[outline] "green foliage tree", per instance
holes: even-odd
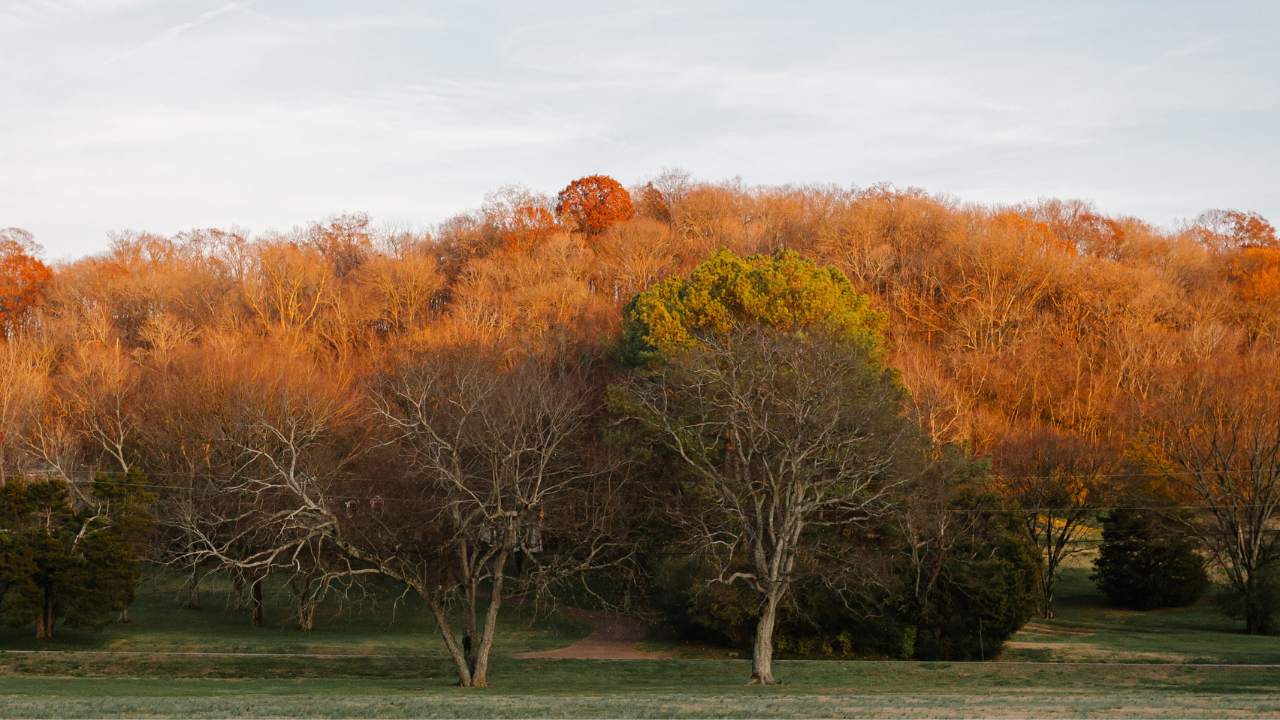
[[[1007,639],[1038,611],[1041,561],[1037,546],[1025,535],[1020,512],[998,494],[982,490],[988,467],[952,449],[923,472],[921,481],[908,487],[914,497],[900,510],[863,534],[842,539],[858,546],[861,592],[837,592],[827,580],[840,572],[839,568],[822,568],[822,558],[814,558],[780,612],[776,643],[780,652],[803,656],[849,656],[931,660],[982,660],[996,657]],[[654,576],[656,604],[668,621],[690,637],[741,648],[749,647],[753,636],[756,602],[747,588],[711,582],[715,569],[692,558],[672,558],[660,564]]]
[[[1114,606],[1135,609],[1187,606],[1199,600],[1208,588],[1209,580],[1196,540],[1185,528],[1185,522],[1179,522],[1163,512],[1138,509],[1117,509],[1103,518],[1103,535],[1093,577],[1099,588]]]
[[[0,488],[0,617],[16,626],[34,622],[38,639],[51,639],[59,619],[69,626],[98,630],[130,605],[140,573],[139,564],[152,523],[147,507],[152,497],[144,491],[140,475],[103,474],[96,476],[88,493],[83,494],[62,479],[18,479]]]
[[[886,513],[893,503],[889,490],[909,476],[898,467],[922,454],[922,434],[902,414],[906,391],[883,362],[880,337],[881,317],[838,271],[818,266],[792,253],[742,258],[720,251],[693,271],[688,279],[667,281],[639,295],[626,310],[621,356],[638,368],[611,393],[615,409],[652,433],[652,441],[674,456],[689,479],[671,516],[690,552],[711,560],[715,583],[742,585],[751,591],[755,601],[752,681],[773,684],[772,656],[779,611],[798,579],[812,571],[819,556],[832,587],[842,584],[853,544],[838,536]]]
[[[625,364],[639,366],[699,345],[699,337],[726,333],[738,326],[757,325],[781,332],[804,333],[819,330],[868,352],[874,362],[882,362],[881,335],[885,315],[872,308],[868,297],[858,292],[839,269],[818,265],[794,252],[742,257],[722,249],[697,266],[687,278],[671,277],[638,294],[625,308],[620,353]]]

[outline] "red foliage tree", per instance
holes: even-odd
[[[15,228],[0,229],[0,336],[9,337],[16,331],[32,308],[38,305],[52,276],[51,269],[36,257],[41,249],[28,232]]]
[[[613,224],[631,218],[635,212],[631,197],[624,187],[610,176],[593,175],[574,180],[559,193],[555,210],[556,215],[563,222],[589,235],[599,234]]]

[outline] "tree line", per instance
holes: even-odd
[[[419,597],[434,614],[462,685],[484,686],[503,601],[562,594],[614,605],[639,595],[687,630],[752,646],[754,680],[771,683],[775,641],[920,657],[988,657],[1033,612],[1051,616],[1059,569],[1110,507],[1152,507],[1231,592],[1250,632],[1272,632],[1280,599],[1280,240],[1259,215],[1213,210],[1172,231],[1066,200],[987,208],[897,187],[744,187],[668,172],[630,190],[605,175],[577,179],[553,199],[513,187],[426,232],[378,227],[365,215],[341,215],[281,234],[208,227],[172,236],[118,232],[107,252],[49,268],[30,234],[11,228],[0,233],[0,613],[51,635],[58,620],[96,627],[127,608],[142,557],[182,572],[189,605],[211,573],[230,575],[253,622],[262,622],[264,581],[285,577],[300,628],[311,628],[322,600],[385,582]],[[92,584],[110,598],[80,608],[76,588]]]

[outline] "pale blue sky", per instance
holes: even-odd
[[[31,230],[55,259],[104,249],[107,231],[131,228],[169,233],[198,226],[240,225],[255,231],[283,229],[338,212],[364,210],[383,222],[423,226],[479,204],[486,193],[511,183],[550,193],[579,175],[603,171],[629,184],[675,166],[703,179],[741,178],[747,184],[827,182],[856,186],[888,181],[977,201],[1015,202],[1049,195],[1093,200],[1104,211],[1130,213],[1167,226],[1211,206],[1254,210],[1280,221],[1280,141],[1280,2],[1035,2],[1024,0],[977,2],[484,2],[464,3],[247,0],[0,0],[0,224]]]

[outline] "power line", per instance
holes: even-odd
[[[1274,503],[1224,503],[1219,505],[1203,504],[1132,504],[1053,506],[1021,506],[1014,508],[982,510],[977,508],[974,512],[1004,513],[1009,512],[1066,513],[1082,513],[1112,511],[1163,511],[1228,509],[1241,510],[1272,508],[1280,512],[1280,496]],[[322,499],[336,500],[413,502],[427,499],[423,497],[391,496],[375,493],[360,495],[322,493],[316,493]],[[172,476],[187,477],[194,480],[221,481],[240,483],[255,481],[250,477],[241,478],[207,474],[189,475],[178,473],[167,473]],[[126,483],[131,487],[171,491],[190,491],[192,487],[175,484],[136,483]],[[343,480],[379,482],[383,479],[355,476],[343,476]],[[56,470],[41,473],[26,473],[15,477],[38,475],[63,477]],[[678,484],[680,480],[664,480],[663,482]],[[280,486],[267,486],[263,490],[276,488],[284,489]],[[226,488],[222,492],[231,492],[235,488]],[[655,484],[650,481],[645,482],[649,485]]]
[[[1108,473],[1015,474],[991,473],[991,478],[1005,481],[1028,480],[1054,480],[1064,478],[1098,479],[1137,478],[1166,478],[1188,474],[1211,475],[1224,475],[1247,474],[1270,475],[1280,478],[1280,457],[1277,462],[1263,467],[1231,467],[1200,471],[1182,469],[1162,471],[1132,471]],[[210,479],[234,479],[234,476],[209,473],[195,473],[156,470],[141,472],[146,476]],[[31,471],[15,471],[10,472],[13,476],[32,475],[62,475],[61,471],[53,470]],[[334,477],[346,480],[382,481],[386,479],[363,475],[340,474]],[[124,475],[120,470],[82,470],[81,472],[90,475],[98,473]],[[659,482],[680,483],[678,478],[651,478],[645,482]]]

